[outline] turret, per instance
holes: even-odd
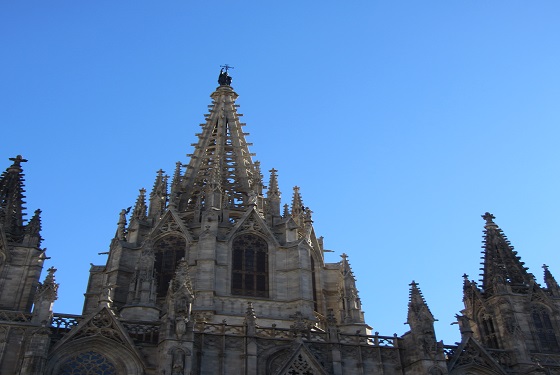
[[[340,296],[340,323],[348,325],[359,324],[363,324],[364,322],[363,312],[361,310],[361,302],[356,285],[356,280],[354,276],[346,254],[342,254],[340,263],[340,280],[339,284]]]
[[[412,281],[410,286],[407,321],[406,324],[410,325],[410,331],[403,336],[404,341],[404,345],[408,354],[404,362],[405,373],[417,374],[446,373],[445,359],[442,342],[437,342],[434,327],[434,318],[416,282]],[[432,372],[434,367],[439,369],[441,372]]]

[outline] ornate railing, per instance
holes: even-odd
[[[399,339],[397,335],[389,336],[380,336],[377,332],[373,335],[349,334],[338,334],[338,342],[342,344],[371,346],[376,347],[385,347],[398,348],[398,341]],[[221,324],[201,322],[197,322],[194,326],[195,333],[201,333],[215,335],[225,335],[242,336],[246,335],[246,327],[242,325],[230,325],[223,323]],[[271,327],[256,327],[255,332],[256,337],[280,340],[290,340],[294,338],[296,334],[293,330],[285,328],[280,328],[273,326]],[[329,342],[329,337],[328,333],[318,330],[310,330],[306,332],[300,332],[303,339],[311,342],[324,343]]]
[[[70,331],[74,327],[78,325],[83,319],[82,315],[62,314],[58,313],[53,315],[51,322],[51,326],[52,336],[55,339],[59,338]]]
[[[127,331],[130,337],[137,343],[142,343],[157,344],[159,337],[159,323],[146,323],[148,322],[137,323],[123,322],[123,325]]]
[[[26,313],[14,311],[4,310],[0,310],[0,321],[16,322],[23,323],[28,323],[31,321],[32,315],[31,313]]]

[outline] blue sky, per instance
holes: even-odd
[[[293,185],[300,185],[305,205],[314,210],[315,232],[326,237],[327,261],[338,261],[340,253],[347,252],[357,278],[367,322],[383,335],[404,334],[410,281],[417,281],[436,319],[437,337],[450,344],[460,339],[456,326],[450,326],[462,306],[462,273],[478,280],[483,222],[480,215],[489,210],[541,283],[543,262],[559,275],[557,231],[560,225],[558,191],[560,67],[560,4],[556,1],[378,1],[316,2],[182,1],[152,2],[0,1],[0,170],[9,166],[8,158],[21,154],[30,161],[25,164],[28,210],[43,209],[43,234],[50,258],[45,266],[56,266],[61,295],[54,308],[57,312],[80,313],[90,263],[102,264],[115,229],[120,209],[133,205],[140,187],[150,188],[159,167],[171,173],[177,160],[186,162],[216,83],[220,64],[233,64],[233,83],[253,148],[264,169],[277,168],[284,202],[290,203]]]

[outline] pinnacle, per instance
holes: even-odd
[[[431,312],[419,287],[419,284],[413,280],[410,285],[409,300],[408,322],[410,325],[411,320],[420,319],[426,319],[433,321],[435,320]]]

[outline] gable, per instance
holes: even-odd
[[[278,242],[272,232],[268,227],[265,222],[256,211],[253,207],[247,211],[231,230],[227,236],[226,240],[229,241],[235,236],[239,233],[245,232],[256,233],[261,235],[268,240],[271,241],[274,245],[279,246]]]
[[[474,338],[470,337],[464,342],[460,344],[449,364],[449,374],[464,374],[465,371],[480,374],[488,374],[505,375],[506,373],[496,361]]]
[[[180,218],[176,213],[169,209],[163,216],[151,232],[149,236],[153,239],[157,239],[159,237],[167,234],[174,233],[181,235],[186,239],[187,243],[192,243],[192,237],[183,222]]]
[[[326,375],[327,373],[314,356],[309,350],[304,343],[296,343],[296,347],[282,353],[278,356],[275,356],[276,361],[271,361],[269,368],[272,370],[277,369],[273,374],[284,375]],[[283,363],[279,361],[284,358]],[[291,352],[291,355],[287,354]]]

